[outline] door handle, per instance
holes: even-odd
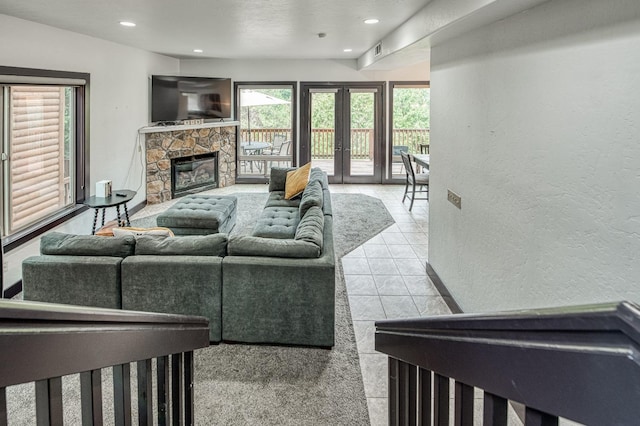
[[[342,146],[340,145],[339,145],[333,150],[337,151],[341,151],[342,150]]]

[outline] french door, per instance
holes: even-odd
[[[384,91],[384,83],[301,83],[301,100],[300,159],[301,164],[311,161],[313,167],[319,167],[327,173],[330,183],[381,183],[382,175],[383,95]]]

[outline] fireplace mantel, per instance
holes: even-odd
[[[240,125],[239,121],[218,121],[214,122],[209,122],[198,124],[181,125],[161,126],[150,126],[144,127],[139,130],[139,133],[143,134],[150,133],[167,132],[188,130],[197,129],[207,128],[224,127],[234,126],[236,127]]]

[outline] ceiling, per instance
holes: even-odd
[[[350,59],[357,58],[425,6],[430,0],[182,0],[0,0],[0,13],[178,58],[253,58]],[[119,25],[120,20],[136,22],[136,28],[127,28]],[[369,18],[379,18],[379,24],[367,25],[362,21]],[[202,49],[204,53],[194,53],[192,49]],[[319,38],[318,33],[325,33],[327,37]],[[343,52],[348,47],[353,52]]]

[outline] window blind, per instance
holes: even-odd
[[[60,87],[34,86],[12,86],[10,93],[10,178],[10,232],[18,229],[50,214],[65,205],[64,140],[64,119],[65,89]]]

